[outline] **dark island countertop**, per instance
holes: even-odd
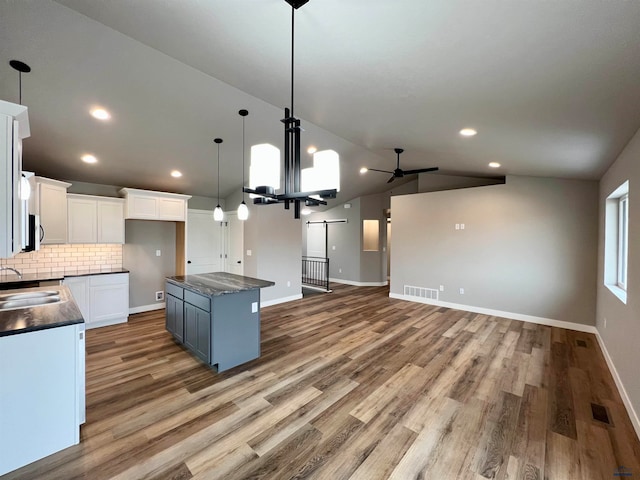
[[[129,270],[121,268],[103,269],[99,268],[69,269],[57,271],[48,271],[41,273],[34,273],[18,275],[11,271],[6,270],[0,271],[0,288],[3,285],[10,285],[11,287],[20,288],[20,284],[29,284],[34,282],[63,280],[66,277],[73,277],[95,275],[125,273],[129,273]]]
[[[192,274],[193,275],[167,277],[167,281],[196,292],[206,296],[216,296],[250,290],[263,288],[275,285],[272,281],[263,280],[224,272],[212,272],[214,273]]]
[[[3,295],[18,293],[57,290],[61,298],[60,303],[49,304],[5,310],[0,310],[0,337],[76,324],[85,322],[67,286],[61,286],[28,288],[1,291]]]

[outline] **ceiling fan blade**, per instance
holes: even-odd
[[[412,170],[405,170],[404,173],[406,175],[422,173],[430,172],[439,170],[439,167],[433,167],[429,168],[425,168]]]
[[[395,175],[392,175],[390,179],[386,182],[389,183],[390,183],[394,181],[396,177]]]
[[[373,171],[385,173],[392,174],[394,173],[392,171],[382,170],[370,168],[368,171]]]

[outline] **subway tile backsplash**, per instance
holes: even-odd
[[[98,270],[108,270],[122,268],[122,257],[123,245],[119,244],[64,244],[60,245],[42,245],[39,251],[18,254],[14,258],[6,259],[0,259],[0,266],[12,267],[17,269],[23,274],[44,274],[54,272],[62,272],[70,274],[87,269]]]

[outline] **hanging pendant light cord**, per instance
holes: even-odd
[[[219,207],[220,199],[220,194],[219,190],[220,180],[220,143],[217,143],[217,189],[218,205]]]
[[[243,126],[242,133],[242,147],[243,145],[242,152],[242,188],[243,186],[242,195],[242,201],[244,201],[245,195],[244,191],[245,177],[245,117],[243,114],[242,119]]]
[[[294,44],[295,22],[295,8],[292,7],[292,14],[291,21],[292,25],[291,32],[291,88],[291,117],[295,117],[294,112]]]

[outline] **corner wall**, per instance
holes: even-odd
[[[637,371],[640,364],[640,246],[637,240],[640,236],[640,172],[640,129],[600,180],[599,203],[600,208],[599,223],[599,235],[597,289],[597,307],[596,326],[609,357],[611,367],[628,409],[637,434],[640,438],[640,376]],[[627,304],[622,303],[604,284],[604,205],[607,196],[626,180],[629,180],[629,210]]]
[[[439,300],[462,308],[491,310],[499,314],[562,321],[588,326],[595,325],[596,260],[597,244],[597,183],[593,181],[567,180],[547,178],[508,176],[506,184],[457,190],[392,197],[391,201],[393,244],[391,260],[391,295],[402,296],[406,285],[436,289],[443,285],[445,290],[439,293]],[[465,228],[456,230],[455,224],[464,224]]]

